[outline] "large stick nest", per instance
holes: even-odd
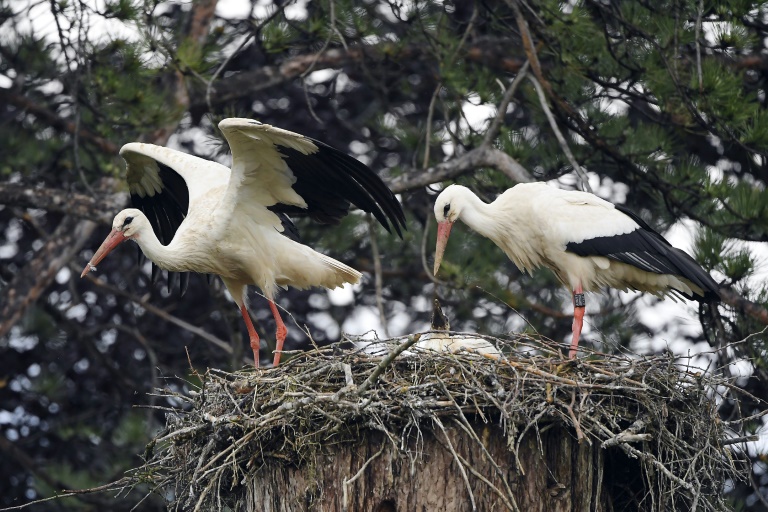
[[[379,430],[395,441],[422,429],[437,430],[449,417],[469,426],[473,422],[496,422],[506,433],[510,460],[517,460],[516,448],[524,435],[536,435],[542,426],[556,422],[567,427],[581,443],[594,444],[637,461],[645,488],[634,498],[644,510],[729,510],[721,497],[726,481],[747,474],[732,455],[726,437],[739,432],[741,425],[721,421],[717,411],[723,391],[733,389],[728,379],[684,367],[672,355],[643,358],[597,354],[574,361],[564,359],[553,342],[521,336],[512,341],[486,337],[506,354],[497,360],[472,352],[443,353],[411,347],[407,353],[395,354],[415,340],[411,336],[382,342],[386,356],[373,356],[361,349],[331,347],[298,354],[277,368],[229,373],[213,369],[200,376],[203,385],[186,395],[164,390],[160,394],[183,405],[167,416],[167,426],[148,446],[146,465],[134,473],[135,482],[146,481],[168,498],[171,510],[207,510],[229,501],[226,496],[246,475],[266,462],[280,461],[288,465],[310,464],[317,451],[341,443],[355,443],[364,431]]]

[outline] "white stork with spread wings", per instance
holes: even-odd
[[[610,203],[590,193],[561,190],[542,183],[521,183],[507,190],[488,205],[467,188],[459,185],[449,185],[437,196],[434,211],[438,226],[434,273],[438,272],[453,223],[459,218],[473,230],[490,239],[501,248],[520,270],[531,272],[538,267],[547,267],[555,273],[559,281],[573,291],[574,313],[573,334],[569,357],[575,357],[585,309],[584,291],[595,291],[605,286],[648,292],[658,296],[677,294],[703,302],[719,301],[719,285],[689,255],[673,246],[639,217],[624,207]]]
[[[393,228],[400,235],[405,226],[404,213],[395,196],[375,173],[355,159],[319,141],[249,119],[231,118],[221,121],[219,127],[229,143],[232,154],[232,168],[168,148],[142,143],[128,143],[119,151],[127,164],[127,176],[133,207],[116,214],[112,230],[82,272],[83,277],[112,250],[126,240],[135,240],[143,253],[159,267],[172,272],[195,272],[219,275],[237,304],[247,327],[256,367],[259,362],[259,339],[246,307],[246,285],[257,285],[268,300],[277,326],[274,366],[278,364],[287,331],[274,301],[278,287],[294,286],[301,289],[314,286],[333,288],[360,281],[361,273],[300,243],[295,228],[286,214],[303,214],[323,223],[336,223],[347,214],[351,204],[372,215],[389,231]]]

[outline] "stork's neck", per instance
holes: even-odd
[[[464,204],[460,214],[460,218],[465,224],[478,233],[495,241],[498,237],[497,229],[498,221],[493,204],[488,204],[483,201],[473,193],[467,189],[463,197]]]
[[[530,199],[518,195],[522,190],[514,187],[497,198],[494,202],[487,204],[468,190],[465,196],[466,201],[460,215],[462,221],[474,230],[493,241],[497,246],[501,248],[520,270],[532,271],[542,265],[544,252],[538,241],[540,237],[531,227],[530,222],[526,221],[526,209],[531,208],[526,202]]]
[[[152,229],[143,229],[134,240],[139,246],[144,255],[159,267],[165,270],[178,271],[182,271],[181,264],[178,252],[173,250],[173,242],[165,247],[159,240]]]

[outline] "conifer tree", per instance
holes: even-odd
[[[123,143],[140,140],[173,146],[204,157],[226,161],[227,149],[215,127],[222,117],[249,117],[322,140],[356,156],[382,175],[404,204],[410,227],[403,243],[354,214],[333,229],[298,220],[303,241],[369,274],[353,302],[330,301],[326,292],[288,290],[280,298],[319,344],[338,340],[342,329],[366,330],[361,319],[386,317],[390,334],[421,331],[428,325],[431,297],[439,295],[455,329],[497,334],[533,330],[559,341],[570,340],[570,296],[547,271],[525,276],[490,242],[465,230],[454,235],[437,284],[428,269],[435,237],[431,209],[438,188],[456,181],[489,200],[518,181],[556,181],[562,188],[577,188],[581,172],[599,195],[629,207],[660,232],[682,225],[692,234],[691,253],[722,284],[723,302],[715,312],[686,305],[693,329],[678,330],[644,313],[653,301],[611,291],[595,297],[586,343],[604,352],[662,350],[642,340],[686,341],[720,368],[748,358],[752,368],[744,386],[756,399],[768,399],[765,359],[768,287],[758,278],[768,235],[768,117],[766,113],[768,7],[755,1],[571,2],[509,0],[502,2],[421,2],[328,0],[250,5],[245,11],[228,12],[214,0],[186,3],[125,0],[28,3],[0,0],[0,358],[0,480],[11,483],[0,498],[0,507],[51,494],[56,489],[100,485],[132,466],[163,415],[133,405],[159,406],[148,392],[155,386],[184,386],[181,381],[161,377],[188,375],[187,347],[192,365],[240,368],[247,353],[238,313],[219,286],[210,287],[204,277],[193,278],[187,297],[151,284],[147,266],[137,266],[134,251],[122,250],[103,263],[95,280],[79,281],[76,273],[127,200],[118,150]],[[766,488],[755,478],[753,485],[736,482],[730,491],[742,510],[758,510]],[[256,326],[264,333],[275,332],[268,309],[254,296]],[[733,398],[733,414],[756,414],[763,405]],[[295,329],[288,348],[309,347],[309,340]],[[108,501],[110,509],[130,508],[136,503]]]

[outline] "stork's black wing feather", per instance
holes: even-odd
[[[354,158],[319,141],[311,140],[318,148],[317,152],[305,155],[299,151],[281,146],[279,150],[296,178],[293,188],[307,203],[307,210],[290,205],[277,204],[269,208],[273,211],[296,215],[309,215],[312,219],[322,223],[337,224],[347,213],[351,203],[366,212],[371,213],[389,232],[392,226],[400,237],[405,226],[405,217],[400,203],[379,176],[364,164]]]
[[[283,228],[282,234],[288,238],[298,243],[302,243],[298,229],[292,221],[286,214],[282,213],[277,214],[281,221]]]
[[[187,215],[189,203],[189,195],[186,183],[182,177],[168,166],[158,162],[159,174],[162,184],[161,191],[151,196],[147,195],[143,197],[135,193],[131,194],[131,200],[132,206],[142,211],[147,217],[160,242],[164,245],[169,245],[181,223]],[[179,283],[182,297],[188,288],[189,278],[188,273],[183,273],[179,276],[169,272],[168,283],[169,292],[175,283]],[[152,274],[152,282],[156,281],[159,270],[153,263]]]
[[[182,177],[171,168],[158,162],[159,174],[162,184],[161,192],[143,196],[135,193],[131,194],[132,205],[143,212],[149,220],[158,238],[163,245],[168,245],[171,241],[181,223],[187,215],[189,204],[189,195],[186,183]]]
[[[189,192],[185,181],[178,173],[168,166],[157,161],[162,186],[161,191],[152,195],[131,194],[132,206],[142,211],[147,217],[160,242],[164,245],[168,245],[173,239],[179,227],[187,215],[189,206]],[[189,285],[189,273],[169,272],[167,282],[169,292],[178,284],[183,297]],[[283,214],[279,215],[284,228],[283,235],[295,241],[300,241],[298,230],[288,217]],[[160,270],[153,262],[152,267],[152,282],[156,282]],[[144,261],[141,255],[140,263]]]
[[[639,225],[638,229],[625,234],[588,239],[577,243],[573,242],[567,243],[566,250],[580,256],[602,256],[625,263],[645,271],[660,274],[670,274],[683,277],[700,287],[705,293],[704,298],[684,295],[688,298],[707,302],[719,300],[718,285],[714,280],[693,258],[683,251],[674,247],[637,215],[623,206],[615,205],[618,210],[633,219]]]
[[[337,165],[365,189],[374,203],[371,211],[356,203],[354,197],[350,198],[353,204],[372,214],[386,227],[384,216],[388,219],[402,238],[401,227],[405,228],[405,216],[399,201],[379,176],[363,163],[341,151],[335,149],[322,142],[313,140],[319,149],[319,153],[332,165]]]

